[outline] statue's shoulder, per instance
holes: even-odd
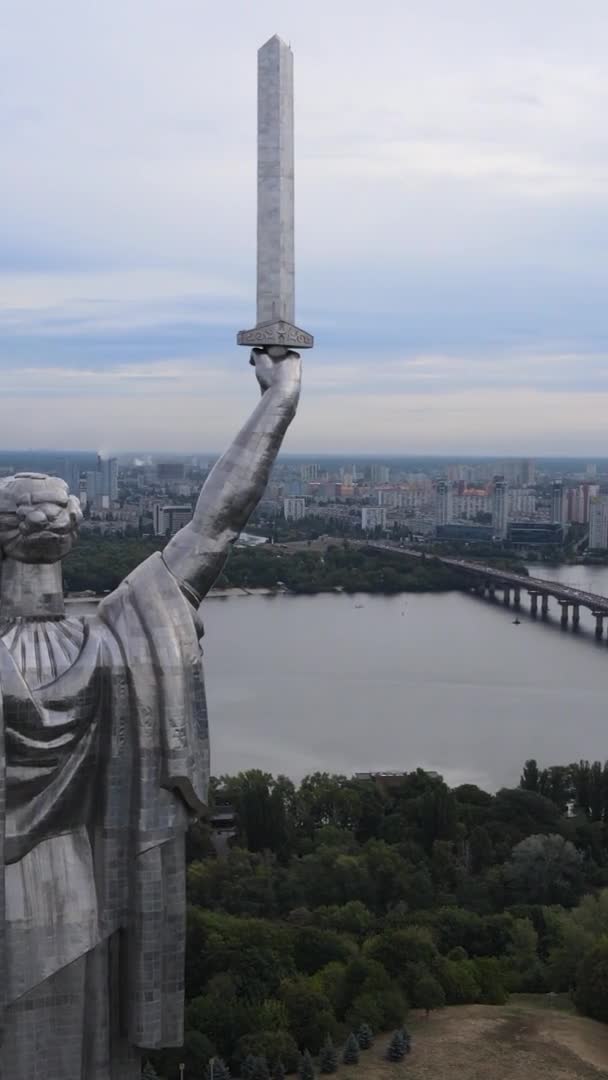
[[[18,619],[0,628],[0,673],[7,663],[14,665],[32,690],[51,683],[71,669],[79,659],[94,630],[94,624],[85,618],[68,616],[62,619],[34,620]]]

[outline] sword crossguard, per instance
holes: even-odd
[[[294,349],[312,348],[314,344],[314,337],[307,332],[289,323],[282,321],[263,323],[252,329],[239,332],[237,336],[237,344],[245,346],[259,346],[266,348],[275,346],[284,348],[285,350]]]

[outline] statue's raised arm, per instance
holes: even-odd
[[[231,545],[235,541],[263,494],[273,465],[288,427],[295,414],[300,392],[301,362],[298,353],[272,346],[269,350],[253,349],[251,357],[262,392],[262,398],[230,447],[216,463],[201,491],[192,521],[172,538],[163,552],[164,561],[173,575],[200,600],[205,596],[220,572]]]

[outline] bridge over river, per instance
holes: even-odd
[[[446,565],[462,573],[464,587],[481,595],[485,595],[494,600],[497,592],[501,592],[505,606],[512,604],[517,611],[521,605],[522,591],[530,597],[530,609],[533,616],[537,616],[540,610],[541,617],[547,618],[549,610],[549,601],[552,597],[561,608],[561,625],[567,627],[571,619],[573,629],[578,629],[580,622],[580,607],[587,608],[595,618],[595,632],[598,639],[603,638],[604,620],[608,618],[608,597],[587,592],[562,583],[516,573],[477,562],[449,556],[433,556]],[[370,547],[400,553],[406,557],[423,558],[423,553],[385,543],[371,543]]]

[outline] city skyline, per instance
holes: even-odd
[[[608,17],[599,1],[587,4],[585,21],[574,22],[569,4],[541,1],[531,11],[521,0],[499,11],[465,0],[454,18],[444,4],[385,5],[381,20],[360,2],[299,7],[268,0],[238,14],[180,0],[170,9],[133,0],[122,7],[119,27],[109,9],[85,12],[62,0],[46,12],[27,2],[8,14],[0,47],[7,87],[0,113],[7,164],[0,179],[6,225],[0,268],[0,420],[6,444],[31,446],[34,426],[40,446],[65,447],[68,414],[72,446],[108,446],[118,453],[140,444],[183,453],[199,445],[220,449],[236,431],[256,395],[243,353],[234,347],[234,333],[253,319],[255,247],[255,49],[275,31],[292,43],[296,54],[296,238],[300,321],[316,334],[317,349],[305,357],[305,383],[299,420],[287,452],[476,455],[608,455],[604,241],[608,225],[603,118],[608,82],[604,69]]]

